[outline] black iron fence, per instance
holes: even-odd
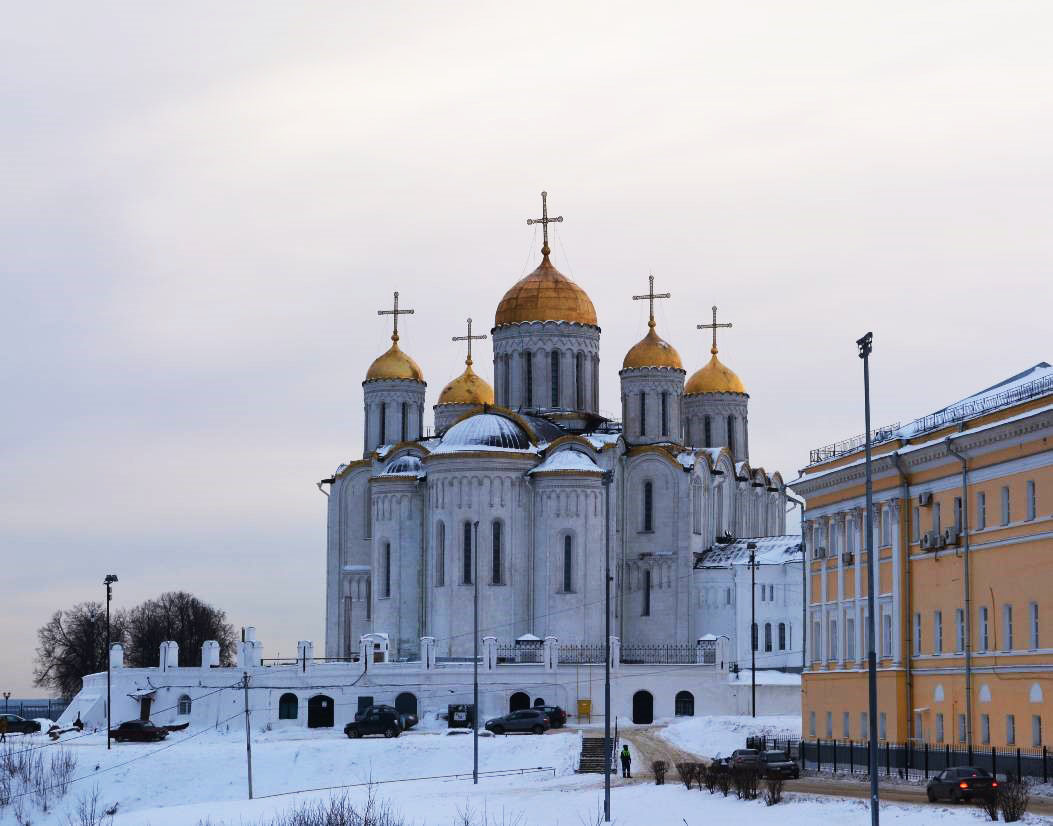
[[[559,664],[604,664],[606,657],[606,646],[602,644],[568,644],[559,646]]]
[[[696,664],[699,658],[698,647],[694,644],[657,644],[653,645],[633,644],[621,645],[620,663],[629,664]]]
[[[497,644],[497,660],[498,664],[509,663],[517,663],[536,664],[543,663],[544,647],[543,642],[525,642],[521,641],[511,644]]]
[[[61,700],[49,700],[36,702],[12,701],[6,703],[0,702],[0,708],[5,713],[14,714],[27,719],[44,718],[52,720],[57,720],[69,705],[69,701]]]
[[[883,742],[878,745],[878,766],[880,775],[908,779],[926,779],[946,768],[957,766],[971,766],[986,769],[994,774],[1036,778],[1048,783],[1053,767],[1053,761],[1047,747],[1027,748],[1003,748],[942,744],[891,743]],[[802,768],[821,772],[851,774],[866,774],[868,769],[868,743],[864,741],[818,739],[813,741],[800,741],[799,750]]]

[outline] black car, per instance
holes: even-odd
[[[130,720],[122,723],[114,729],[110,729],[110,737],[119,742],[129,741],[134,742],[153,742],[165,739],[170,732],[167,728],[157,726],[149,720]]]
[[[941,772],[929,780],[927,787],[927,796],[930,803],[942,799],[948,799],[953,802],[993,796],[996,792],[998,784],[994,777],[986,770],[974,767],[952,767]]]
[[[540,735],[545,733],[551,726],[548,716],[541,708],[514,711],[506,715],[489,720],[485,724],[484,728],[496,735],[514,732],[530,733]]]
[[[800,775],[800,766],[794,761],[789,759],[784,751],[762,751],[761,772],[763,777],[773,779],[798,779]]]
[[[415,715],[410,713],[398,711],[395,707],[384,704],[373,704],[358,711],[355,715],[355,721],[361,721],[371,709],[376,709],[388,714],[393,714],[398,718],[402,731],[407,731],[417,724],[419,718]]]
[[[18,733],[27,734],[39,732],[41,729],[40,723],[34,720],[28,720],[18,715],[12,714],[2,714],[0,717],[7,722],[7,733]]]
[[[733,752],[730,759],[730,766],[733,770],[737,769],[754,768],[758,770],[763,770],[763,763],[762,754],[758,749],[748,748],[746,749],[738,749]]]
[[[356,719],[345,726],[344,733],[350,738],[355,739],[370,735],[382,735],[387,738],[397,737],[403,732],[399,717],[399,712],[390,706],[371,706],[356,714]]]
[[[535,706],[533,710],[539,710],[545,713],[548,718],[552,728],[561,728],[566,724],[567,718],[567,713],[561,707],[545,705],[546,706]]]

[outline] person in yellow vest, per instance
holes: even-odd
[[[620,754],[620,758],[622,769],[622,774],[623,778],[631,778],[631,758],[628,745],[624,744]]]

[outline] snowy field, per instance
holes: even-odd
[[[306,801],[327,800],[333,792],[321,791],[274,797],[264,796],[300,789],[470,772],[472,763],[471,737],[411,732],[395,740],[372,738],[350,741],[337,732],[308,732],[301,729],[253,733],[254,801],[247,801],[243,732],[178,733],[162,744],[118,744],[108,753],[102,736],[90,735],[68,742],[68,751],[77,756],[76,781],[47,814],[33,804],[25,808],[32,826],[80,826],[80,821],[69,819],[79,799],[97,789],[102,806],[119,805],[112,826],[253,826]],[[546,735],[480,738],[481,771],[550,766],[556,771],[481,779],[477,788],[467,779],[381,783],[374,790],[413,826],[453,826],[460,812],[473,811],[480,826],[484,812],[492,826],[593,826],[602,802],[602,775],[574,775],[580,749],[580,734],[557,731]],[[862,802],[789,795],[784,803],[768,809],[761,800],[749,802],[686,789],[674,782],[661,787],[643,784],[616,785],[612,792],[613,821],[624,826],[688,826],[731,822],[745,818],[758,825],[811,826],[823,819],[836,824],[867,824],[870,818]],[[745,737],[735,726],[753,726],[749,719],[698,718],[677,722],[666,729],[693,751],[707,752],[723,736]],[[907,826],[982,823],[975,808],[891,805],[883,808],[883,822]],[[18,826],[11,803],[0,810],[0,825]],[[786,718],[768,718],[762,723],[782,735]],[[17,738],[16,747],[45,744],[43,737]],[[356,800],[365,800],[369,790],[361,786],[347,792]],[[50,755],[58,748],[47,746],[37,751]],[[1033,817],[1029,823],[1047,822]]]
[[[801,739],[801,719],[799,715],[774,715],[757,717],[709,716],[677,718],[659,732],[660,736],[672,744],[688,752],[707,758],[728,756],[736,749],[745,748],[746,737],[750,735],[764,735],[768,737]]]

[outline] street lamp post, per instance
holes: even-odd
[[[479,647],[479,588],[478,531],[479,521],[474,521],[473,526],[473,556],[472,561],[473,569],[472,573],[473,583],[473,639],[474,645],[473,666],[473,784],[478,784],[478,748],[479,694],[478,671]]]
[[[871,795],[870,804],[872,826],[879,826],[879,799],[877,741],[878,737],[877,718],[877,682],[875,616],[875,559],[873,543],[873,507],[869,370],[869,356],[872,350],[873,333],[869,332],[857,341],[859,356],[863,361],[865,422],[865,525],[867,556],[867,605],[868,669],[869,747],[868,751]]]
[[[605,669],[604,702],[605,713],[604,726],[604,753],[605,757],[604,774],[604,822],[610,822],[610,794],[612,754],[611,727],[611,689],[610,676],[611,654],[611,604],[610,539],[610,486],[614,472],[609,470],[604,472],[602,479],[605,495],[605,650]]]
[[[4,714],[8,713],[8,701],[11,694],[10,690],[3,692],[4,702]]]
[[[751,625],[750,634],[751,656],[751,716],[756,718],[756,652],[759,641],[759,637],[755,614],[755,599],[756,595],[755,584],[756,558],[756,542],[750,542],[746,544],[749,552],[749,562],[751,573]]]
[[[110,574],[105,577],[104,582],[106,589],[106,639],[105,652],[107,672],[107,701],[106,705],[107,723],[107,749],[111,749],[111,740],[110,735],[111,727],[111,682],[110,649],[110,605],[112,598],[112,584],[118,582],[118,577],[114,574]]]

